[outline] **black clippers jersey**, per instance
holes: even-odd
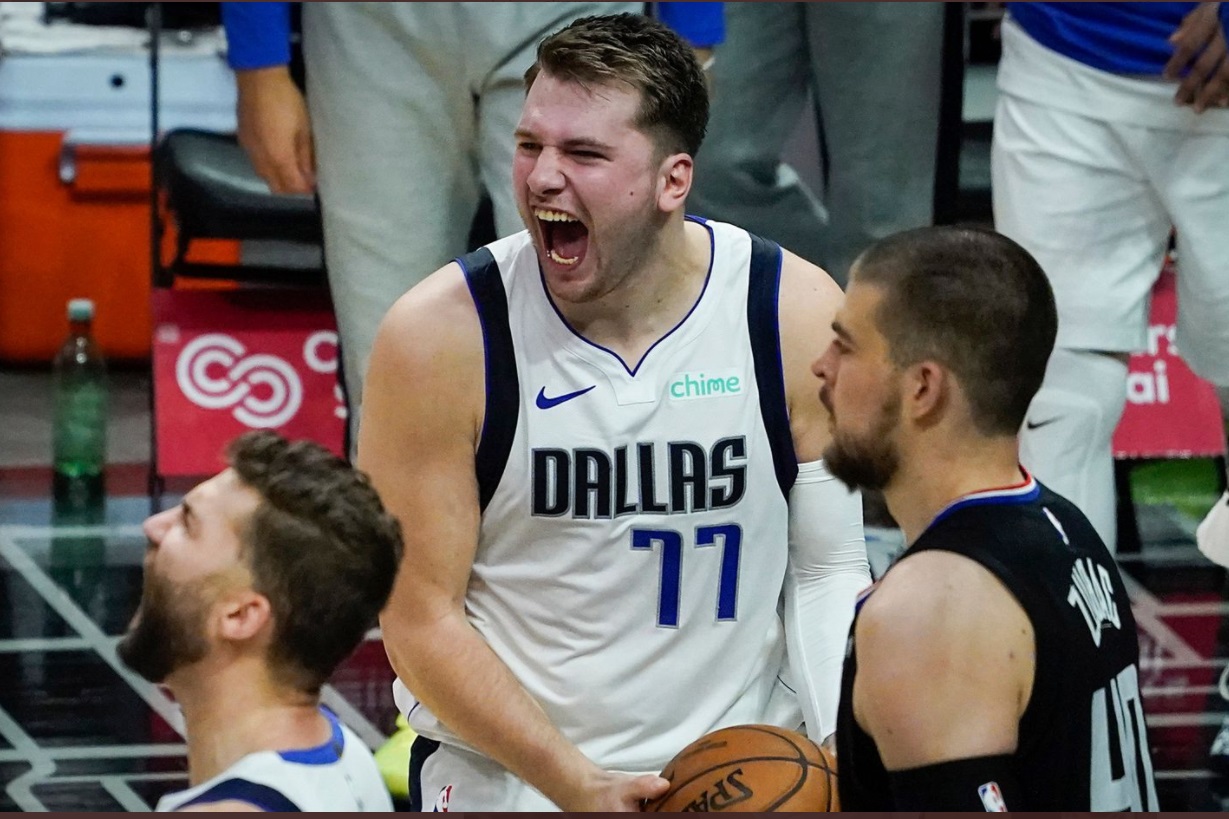
[[[1012,811],[1156,811],[1158,807],[1139,685],[1137,631],[1117,564],[1085,517],[1072,504],[1031,479],[1023,486],[968,495],[946,509],[900,559],[928,550],[945,550],[966,556],[989,570],[1010,590],[1029,617],[1035,633],[1036,657],[1033,692],[1019,727],[1019,743],[1014,755],[1020,796],[1006,807]],[[857,724],[851,710],[857,650],[851,633],[844,669],[837,730],[841,808],[846,811],[893,810],[888,776],[872,739]]]

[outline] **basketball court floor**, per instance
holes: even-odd
[[[67,509],[52,502],[46,458],[46,374],[0,372],[0,811],[31,810],[75,811],[148,810],[164,792],[186,786],[181,714],[165,693],[128,672],[116,658],[115,644],[138,602],[144,541],[139,524],[152,508],[146,490],[147,379],[139,373],[119,373],[111,456],[122,464],[109,471],[106,505],[92,509]],[[1137,508],[1142,550],[1120,556],[1141,634],[1141,681],[1162,809],[1218,811],[1229,804],[1229,783],[1209,763],[1209,746],[1228,712],[1229,637],[1225,571],[1209,563],[1195,550],[1192,534],[1195,521],[1188,510],[1152,491]],[[392,729],[395,712],[390,689],[392,674],[374,632],[325,688],[324,701],[375,748]],[[868,534],[875,569],[882,570],[900,543],[894,530],[872,529]]]

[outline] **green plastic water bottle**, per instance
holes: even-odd
[[[108,410],[108,387],[105,361],[92,335],[94,304],[90,299],[73,299],[68,303],[69,334],[54,360],[54,396],[53,461],[56,489],[71,484],[101,488],[103,473],[106,462],[106,433]]]

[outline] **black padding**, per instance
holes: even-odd
[[[249,240],[277,240],[317,244],[322,241],[320,215],[313,195],[274,195],[258,175],[234,136],[194,129],[176,129],[166,134],[158,148],[159,174],[180,230],[193,238],[211,238]]]

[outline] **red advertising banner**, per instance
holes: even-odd
[[[1174,341],[1177,305],[1173,265],[1167,264],[1153,290],[1146,351],[1130,356],[1126,408],[1112,441],[1116,458],[1169,458],[1214,457],[1225,453],[1225,439],[1219,403],[1213,386],[1195,375],[1181,358]]]
[[[162,476],[204,476],[223,468],[222,454],[227,442],[248,429],[272,429],[292,439],[311,439],[342,455],[346,411],[338,380],[338,338],[331,306],[323,294],[276,291],[237,290],[233,291],[159,290],[153,291],[153,375],[156,471]]]

